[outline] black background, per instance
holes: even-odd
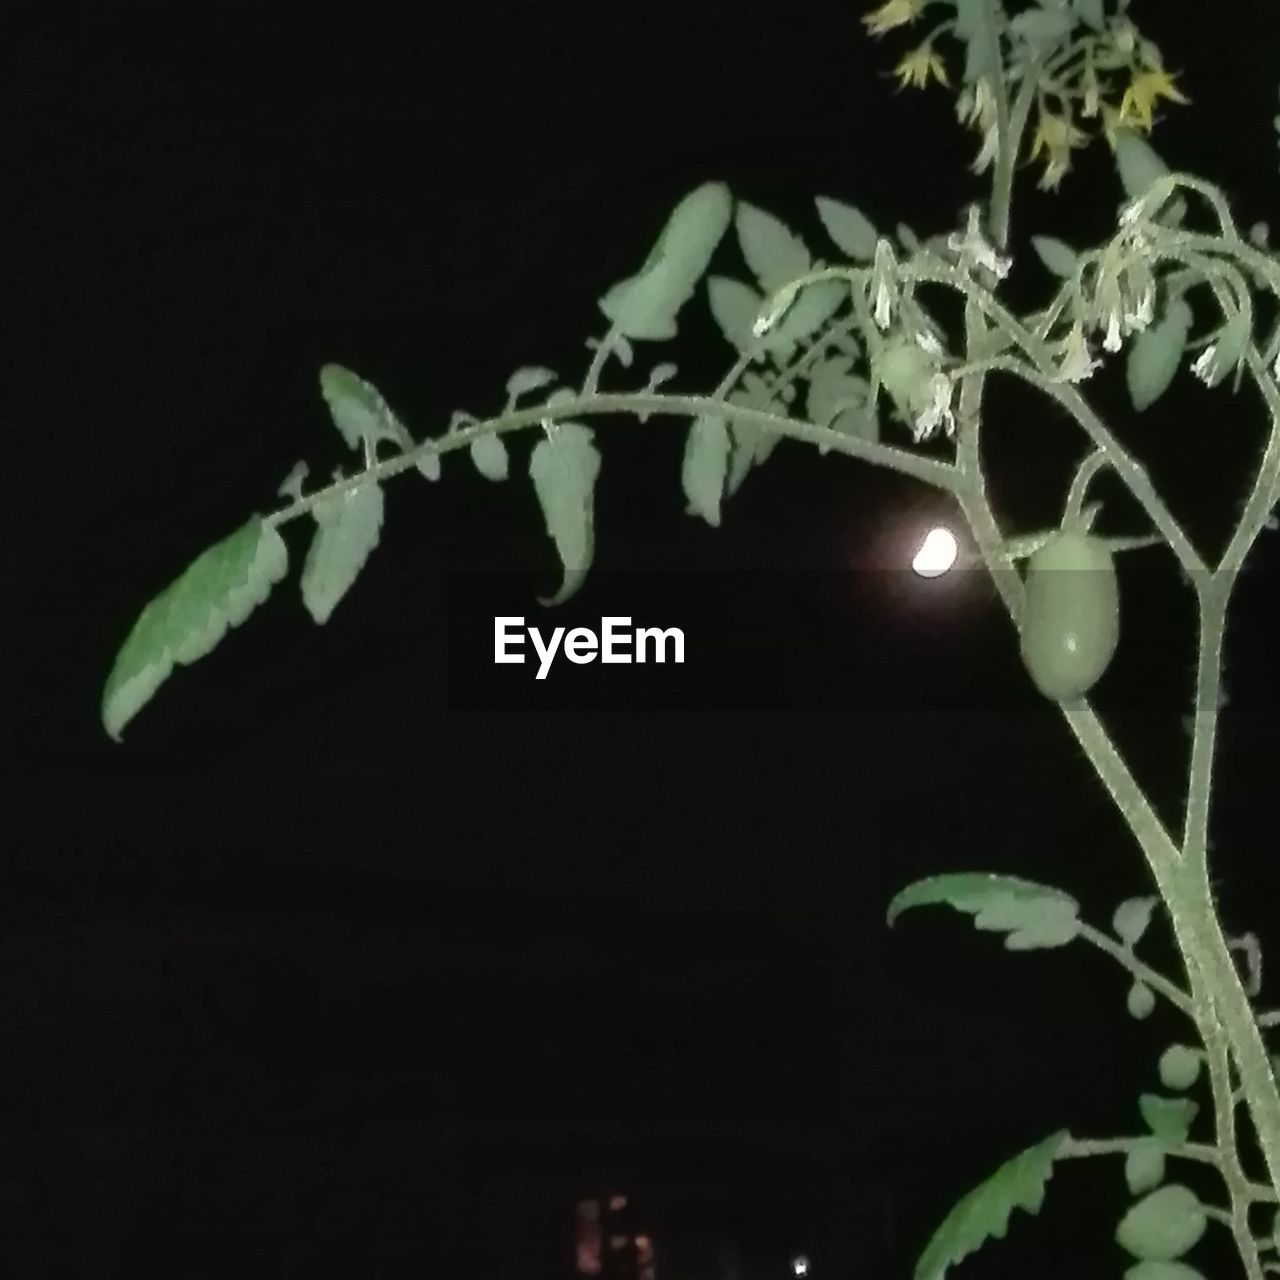
[[[1122,897],[1147,890],[1140,859],[1054,710],[1025,681],[1008,621],[977,574],[925,584],[904,570],[915,537],[948,508],[921,486],[787,443],[743,486],[717,532],[683,514],[679,423],[601,421],[596,575],[553,617],[535,605],[557,574],[517,443],[511,482],[491,486],[454,455],[436,487],[411,474],[390,485],[383,543],[328,625],[314,626],[289,581],[206,661],[176,673],[115,746],[97,721],[101,682],[138,609],[200,550],[276,499],[275,487],[300,456],[321,476],[341,458],[315,376],[332,359],[374,381],[419,436],[442,430],[453,410],[496,412],[513,368],[542,363],[577,381],[603,323],[595,299],[638,265],[679,196],[713,177],[820,243],[813,194],[858,202],[879,225],[944,230],[981,190],[945,93],[894,95],[886,73],[910,39],[867,40],[855,5],[819,0],[729,8],[658,2],[436,8],[379,4],[42,3],[9,5],[0,23],[6,487],[7,714],[13,758],[0,886],[0,1248],[11,1276],[413,1275],[563,1277],[573,1197],[623,1189],[657,1239],[659,1274],[677,1280],[677,1243],[698,1231],[736,1242],[746,1274],[785,1276],[791,1252],[808,1252],[816,1275],[905,1274],[950,1203],[1007,1156],[1063,1125],[1082,1136],[1137,1132],[1136,1093],[1156,1087],[1154,1055],[1183,1031],[1163,1009],[1143,1025],[1125,1015],[1123,973],[1084,947],[1014,956],[946,910],[884,926],[892,893],[926,873],[991,869],[1062,885],[1102,924]],[[1195,104],[1169,110],[1153,141],[1171,163],[1220,178],[1246,224],[1277,209],[1275,22],[1263,0],[1133,7]],[[1274,940],[1275,855],[1265,829],[1273,764],[1275,542],[1263,535],[1234,613],[1213,832],[1225,923]],[[1189,605],[1167,554],[1146,551],[1124,562],[1125,638],[1096,700],[1162,814],[1178,822],[1193,646]],[[1089,385],[1205,547],[1216,548],[1261,436],[1255,398],[1207,393],[1187,377],[1157,410],[1135,420],[1115,371]],[[972,1275],[1118,1273],[1119,1162],[1060,1170],[1041,1216],[965,1267]],[[1080,440],[1052,407],[992,385],[990,492],[1011,528],[1054,521]],[[493,668],[492,615],[570,627],[618,612],[688,633],[687,669]],[[1121,195],[1104,145],[1094,145],[1054,197],[1019,182],[1014,298],[1034,301],[1048,285],[1024,244],[1034,230],[1088,244],[1106,234]],[[730,359],[699,299],[670,347],[640,345],[637,369],[609,368],[605,386],[637,386],[651,362],[674,358],[682,390],[712,387]],[[1109,532],[1141,528],[1116,494]],[[743,271],[730,243],[715,270]]]

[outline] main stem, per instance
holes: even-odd
[[[1273,1189],[1280,1197],[1280,1093],[1254,1013],[1221,930],[1208,881],[1203,845],[1207,826],[1214,723],[1216,719],[1225,605],[1211,587],[1200,595],[1206,611],[1197,684],[1197,731],[1193,744],[1193,775],[1184,848],[1174,844],[1091,708],[1085,702],[1062,703],[1063,712],[1084,753],[1142,848],[1169,913],[1177,946],[1183,958],[1206,1046],[1225,1043],[1240,1073],[1240,1090],[1254,1124]],[[956,494],[999,591],[1017,624],[1021,611],[1024,587],[1017,573],[1000,553],[1001,535],[987,500],[978,447],[985,371],[979,368],[962,379],[956,464],[962,480]],[[984,0],[985,33],[993,76],[1000,135],[988,221],[992,242],[1002,251],[1008,247],[1014,169],[1035,93],[1036,69],[1028,68],[1011,111],[1000,55],[996,0]],[[988,325],[980,308],[969,298],[964,311],[968,362],[981,362],[988,353]],[[1219,1114],[1218,1137],[1235,1169],[1239,1169],[1234,1123],[1226,1126]],[[1207,705],[1207,690],[1213,693],[1213,705]]]

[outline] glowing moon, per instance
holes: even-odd
[[[912,568],[919,576],[930,578],[941,576],[954,566],[958,553],[958,545],[953,534],[945,528],[935,528],[930,530],[913,559]]]

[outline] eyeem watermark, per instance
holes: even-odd
[[[546,639],[537,627],[526,627],[524,616],[497,616],[494,620],[494,663],[526,663],[525,640],[530,639],[539,664],[536,679],[544,680],[558,653],[563,652],[570,662],[581,665],[599,660],[603,663],[625,664],[650,662],[683,664],[685,659],[685,636],[680,628],[633,628],[631,617],[610,616],[602,618],[599,633],[587,627],[565,628],[559,625]]]

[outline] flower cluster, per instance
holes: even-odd
[[[1010,83],[1032,69],[1036,75],[1033,128],[1028,139],[1017,139],[1018,150],[1028,161],[1043,161],[1039,187],[1056,190],[1071,167],[1073,153],[1101,135],[1113,146],[1120,128],[1150,133],[1161,101],[1187,104],[1188,100],[1175,84],[1175,75],[1165,69],[1159,47],[1142,35],[1123,13],[1106,20],[1099,29],[1075,18],[1063,9],[1050,11],[1069,17],[1050,44],[1015,18],[999,36]],[[918,45],[902,57],[893,70],[900,88],[952,87],[948,69],[938,45],[944,34],[965,42],[973,38],[963,0],[886,0],[861,19],[874,37],[915,24],[930,10],[941,10],[941,19]],[[991,166],[1000,150],[997,97],[990,69],[975,75],[968,72],[958,94],[956,110],[960,122],[978,132],[981,142],[972,170],[982,172]]]

